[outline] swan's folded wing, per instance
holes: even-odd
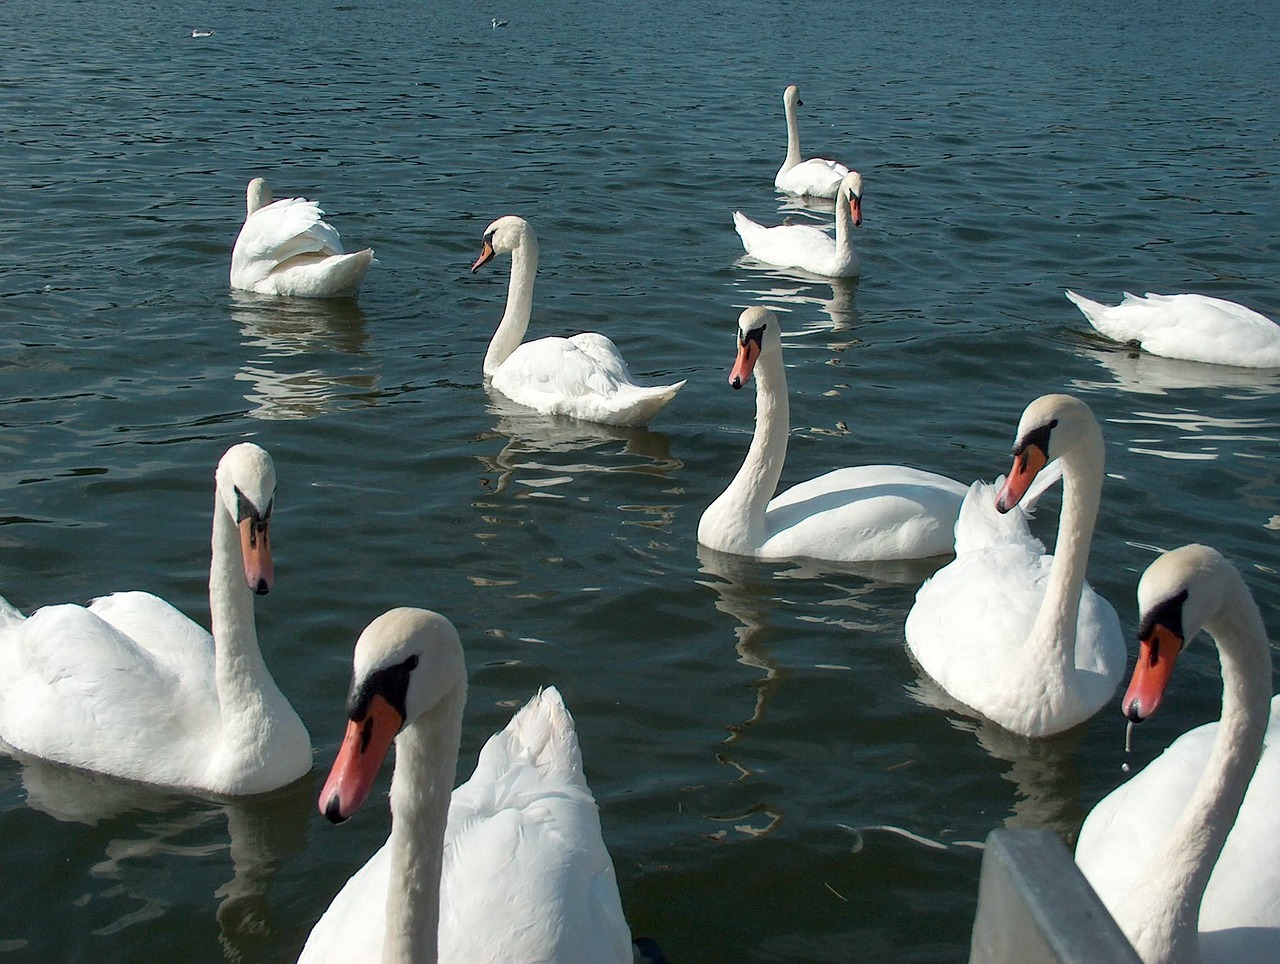
[[[300,198],[287,198],[275,202],[257,211],[246,220],[237,243],[246,258],[271,262],[278,264],[302,254],[319,254],[332,255],[345,253],[340,236],[332,226],[322,219],[323,212],[317,203]]]
[[[212,672],[214,664],[214,642],[211,634],[166,601],[150,593],[131,591],[115,593],[92,600],[87,609],[111,625],[175,674],[201,673],[208,678],[208,684],[212,687]]]

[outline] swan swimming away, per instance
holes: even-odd
[[[299,960],[305,964],[332,961],[434,961],[476,964],[531,961],[594,964],[631,964],[632,948],[612,863],[602,837],[597,806],[583,776],[581,755],[571,715],[553,686],[539,692],[481,750],[473,777],[450,793],[455,778],[467,684],[463,651],[455,628],[444,616],[426,610],[401,608],[380,615],[362,633],[356,646],[346,734],[319,799],[319,810],[334,823],[346,820],[365,802],[393,740],[397,748],[391,790],[392,825],[389,840],[345,885],[312,930]]]
[[[1047,395],[1033,401],[1023,413],[1017,431],[1013,467],[998,494],[986,483],[973,484],[955,526],[955,559],[922,585],[905,623],[906,645],[923,672],[957,701],[1008,730],[1026,737],[1045,737],[1072,728],[1092,716],[1112,697],[1125,668],[1126,650],[1115,610],[1085,583],[1085,571],[1102,489],[1104,446],[1098,423],[1086,404],[1068,395]],[[1051,557],[1030,533],[1025,513],[1016,511],[1039,473],[1055,458],[1062,469],[1063,497],[1057,544]]]
[[[271,190],[265,178],[251,179],[246,190],[246,219],[235,242],[230,269],[231,288],[262,294],[319,298],[340,298],[355,297],[373,260],[372,248],[346,254],[340,235],[323,217],[318,203],[295,197],[272,201]]]
[[[95,600],[87,607],[71,604],[43,607],[27,618],[0,599],[0,740],[24,753],[63,764],[151,784],[228,795],[254,794],[284,786],[310,772],[312,751],[306,729],[268,671],[259,648],[254,619],[253,595],[268,592],[274,580],[268,533],[276,485],[275,469],[266,450],[246,441],[229,448],[216,469],[209,592],[212,634],[160,598],[145,592],[119,592]]]
[[[789,406],[779,320],[770,309],[757,306],[742,311],[737,324],[737,357],[728,381],[737,390],[756,374],[756,429],[745,460],[731,483],[700,517],[697,534],[698,543],[719,551],[764,559],[806,558],[847,562],[913,559],[945,554],[951,551],[951,531],[967,487],[949,478],[905,466],[872,465],[841,468],[796,485],[774,497],[785,461],[789,428]]]
[[[828,277],[847,278],[857,277],[860,272],[860,259],[852,241],[852,229],[861,225],[862,178],[858,172],[850,172],[841,181],[835,202],[835,238],[815,226],[785,224],[767,228],[751,220],[737,210],[733,215],[735,226],[747,254],[761,261],[782,267],[792,267]]]
[[[797,85],[790,85],[784,91],[783,99],[787,128],[787,154],[775,177],[775,186],[779,191],[801,196],[835,198],[841,183],[850,172],[849,168],[838,162],[821,158],[802,160],[796,107],[803,106]]]
[[[1085,820],[1076,845],[1076,862],[1145,962],[1255,962],[1280,960],[1280,746],[1280,697],[1272,697],[1272,653],[1259,610],[1238,571],[1213,548],[1190,544],[1161,555],[1147,568],[1138,585],[1140,650],[1121,709],[1132,722],[1141,722],[1158,709],[1178,655],[1203,628],[1215,641],[1221,661],[1222,720],[1193,728],[1176,739],[1160,756],[1098,803]]]
[[[1280,325],[1254,310],[1226,300],[1195,294],[1164,295],[1149,293],[1141,297],[1126,292],[1120,305],[1108,306],[1067,290],[1065,294],[1080,310],[1094,329],[1113,341],[1138,344],[1145,351],[1168,358],[1250,368],[1280,368]]]
[[[686,384],[684,380],[665,386],[645,387],[635,383],[620,352],[608,337],[591,331],[568,338],[549,337],[523,342],[529,324],[539,251],[536,234],[525,219],[508,215],[492,222],[485,230],[481,253],[470,269],[474,274],[499,254],[511,254],[512,264],[505,312],[490,342],[484,361],[484,375],[491,379],[492,387],[513,401],[548,415],[561,415],[617,426],[644,426]]]

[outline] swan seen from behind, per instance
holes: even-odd
[[[756,223],[737,210],[733,215],[734,224],[747,254],[761,261],[781,267],[796,268],[818,275],[839,278],[856,278],[860,272],[860,259],[852,239],[853,228],[861,225],[862,178],[858,172],[849,172],[839,184],[835,206],[835,237],[812,225],[786,224],[768,227]]]
[[[797,107],[804,105],[799,96],[798,86],[791,85],[784,89],[783,98],[787,129],[787,154],[775,177],[775,187],[780,191],[800,196],[830,198],[835,198],[843,178],[850,173],[849,168],[838,162],[821,158],[803,159],[800,146]]]
[[[231,288],[262,294],[319,298],[344,298],[355,297],[373,260],[373,250],[368,248],[352,253],[346,253],[340,234],[326,221],[317,202],[295,197],[273,200],[271,190],[265,178],[257,177],[249,182],[246,192],[246,219],[235,242],[230,269]]]
[[[311,748],[305,726],[277,686],[263,660],[255,629],[253,596],[267,592],[274,578],[268,535],[277,478],[267,451],[247,441],[229,448],[216,469],[209,592],[212,634],[161,599],[146,592],[123,592],[96,599],[87,607],[71,604],[44,607],[26,618],[6,603],[0,606],[0,740],[23,753],[71,766],[151,784],[228,795],[254,794],[289,784],[311,770]]]
[[[843,562],[924,558],[950,552],[952,528],[966,488],[950,478],[900,465],[871,465],[842,468],[798,484],[774,496],[785,463],[789,425],[789,406],[780,328],[775,312],[759,306],[743,310],[737,324],[737,356],[728,380],[736,390],[756,375],[756,429],[743,465],[725,490],[703,513],[697,529],[698,543],[719,551],[765,559],[807,558]]]
[[[1280,960],[1280,742],[1280,697],[1272,697],[1272,655],[1260,612],[1238,571],[1213,548],[1190,544],[1161,555],[1147,568],[1138,585],[1140,653],[1120,709],[1133,723],[1147,719],[1161,705],[1177,656],[1203,628],[1215,641],[1221,661],[1222,719],[1185,732],[1151,763],[1101,801],[1085,819],[1076,847],[1076,861],[1145,962],[1255,962]]]

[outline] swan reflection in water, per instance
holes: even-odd
[[[1078,354],[1097,363],[1112,377],[1110,381],[1082,379],[1073,380],[1072,385],[1086,390],[1117,389],[1131,394],[1152,395],[1167,395],[1178,391],[1199,389],[1227,393],[1226,397],[1244,400],[1280,394],[1280,369],[1250,369],[1165,358],[1136,350],[1125,350],[1112,347],[1083,347],[1076,350]],[[1095,337],[1083,332],[1080,337],[1093,341]]]
[[[249,382],[253,389],[243,397],[256,406],[247,414],[265,420],[308,419],[339,407],[352,407],[372,393],[376,385],[375,360],[363,350],[367,340],[364,315],[357,302],[351,300],[291,299],[232,292],[231,317],[240,327],[243,344],[251,353],[235,377],[237,381]]]
[[[853,332],[862,322],[854,301],[858,279],[841,279],[821,278],[766,265],[744,257],[737,263],[748,277],[736,285],[742,297],[750,304],[762,303],[770,305],[776,313],[788,313],[788,324],[784,326],[784,342],[803,336],[829,334],[837,339],[827,343],[830,350],[841,351],[861,343]],[[808,309],[817,306],[826,316],[825,320],[809,310],[794,311],[796,307]]]
[[[213,892],[219,940],[228,961],[255,961],[271,933],[270,890],[280,864],[305,850],[313,785],[309,777],[272,793],[237,799],[198,796],[110,777],[26,756],[5,748],[15,762],[2,765],[17,772],[0,776],[0,786],[20,781],[27,807],[65,823],[92,829],[66,828],[68,852],[103,847],[103,856],[89,870],[90,883],[76,880],[77,906],[96,921],[123,905],[126,911],[93,931],[94,935],[114,933],[164,918],[181,904],[191,904],[191,894],[175,894],[170,888],[178,873],[162,867],[179,859],[217,864],[226,853],[233,875]],[[4,797],[16,800],[19,795],[5,788]]]

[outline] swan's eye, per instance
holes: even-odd
[[[1049,450],[1051,430],[1059,423],[1054,419],[1049,423],[1031,431],[1024,435],[1014,448],[1013,455],[1017,458],[1025,459],[1027,449],[1033,446],[1038,447],[1047,457]]]
[[[749,331],[740,333],[739,344],[746,346],[748,342],[754,341],[758,347],[762,347],[762,341],[766,325]]]

